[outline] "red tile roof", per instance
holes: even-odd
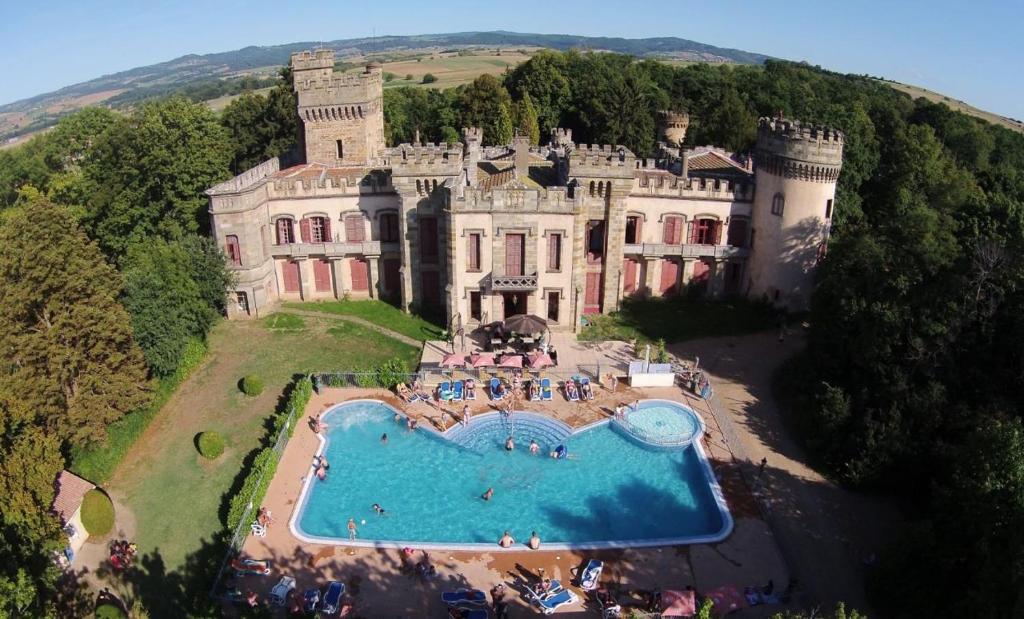
[[[64,469],[59,475],[56,481],[56,493],[51,510],[57,514],[65,524],[70,520],[81,505],[85,494],[96,486],[90,482]]]

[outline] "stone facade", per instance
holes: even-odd
[[[384,143],[381,70],[372,65],[359,74],[335,75],[333,51],[294,53],[292,63],[304,135],[305,163],[283,169],[274,159],[208,190],[213,233],[231,260],[237,279],[229,317],[257,317],[279,301],[350,297],[387,299],[406,309],[444,315],[453,328],[500,320],[512,313],[532,313],[548,319],[554,329],[576,330],[584,314],[615,311],[624,297],[679,294],[692,288],[711,296],[739,293],[799,309],[805,306],[815,263],[823,250],[841,161],[842,134],[776,119],[761,120],[755,172],[751,161],[709,146],[680,152],[689,117],[663,113],[659,156],[644,160],[620,146],[574,144],[570,129],[553,129],[549,145],[537,147],[518,137],[508,146],[483,147],[480,128],[464,128],[462,144],[403,144],[388,148]]]

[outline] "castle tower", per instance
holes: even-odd
[[[678,147],[683,144],[689,124],[689,117],[687,113],[683,113],[666,110],[659,113],[658,124],[658,141],[663,142],[670,146]]]
[[[371,62],[361,74],[334,74],[334,50],[321,49],[314,51],[305,51],[292,54],[293,85],[298,97],[298,114],[303,127],[303,147],[307,163],[317,162],[335,166],[367,166],[375,164],[385,148],[382,96],[382,66]]]
[[[752,211],[751,255],[748,268],[746,289],[750,298],[764,298],[777,305],[796,311],[808,309],[816,264],[823,255],[830,228],[837,180],[842,166],[843,134],[833,129],[807,126],[781,118],[760,118],[755,158],[756,191]]]

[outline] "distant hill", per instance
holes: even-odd
[[[198,88],[212,81],[249,75],[266,78],[274,74],[277,67],[287,64],[291,53],[320,46],[334,49],[339,59],[369,55],[378,55],[422,49],[501,48],[532,47],[564,50],[572,48],[618,52],[638,56],[690,61],[742,63],[747,64],[762,63],[768,56],[741,50],[722,48],[675,37],[637,39],[520,33],[496,31],[404,36],[388,36],[328,41],[308,41],[261,47],[253,46],[231,51],[200,55],[190,54],[165,62],[115,73],[0,106],[0,140],[40,130],[52,125],[63,115],[85,106],[101,103],[111,105],[128,104],[151,94],[165,94],[189,87]]]

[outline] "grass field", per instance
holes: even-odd
[[[390,304],[375,300],[326,301],[311,303],[288,302],[282,306],[286,309],[305,310],[344,315],[355,316],[420,341],[439,339],[443,332],[444,328],[421,317],[405,313]]]
[[[729,301],[708,301],[681,298],[672,298],[626,301],[619,312],[608,315],[587,316],[591,324],[585,327],[579,335],[580,340],[618,340],[629,341],[636,339],[645,342],[663,339],[668,343],[678,342],[704,337],[747,334],[778,327],[778,317],[776,312],[768,306],[741,300]]]
[[[265,421],[277,405],[279,396],[294,374],[317,369],[334,370],[379,363],[396,355],[414,366],[420,351],[373,331],[338,320],[300,319],[271,318],[273,325],[262,321],[247,322],[223,321],[210,335],[208,360],[183,383],[123,461],[106,490],[130,512],[121,517],[132,522],[141,555],[158,556],[164,570],[173,571],[223,529],[221,511],[225,496],[233,486],[244,458],[265,434]],[[224,454],[211,462],[201,458],[193,445],[197,433],[214,429],[226,435],[228,445]],[[266,387],[262,395],[251,399],[240,392],[237,384],[242,375],[253,374],[263,377]]]
[[[1024,122],[1009,118],[974,107],[964,102],[921,87],[901,83],[887,80],[879,80],[884,83],[915,98],[923,97],[930,101],[943,103],[952,109],[1017,131],[1024,132]]]

